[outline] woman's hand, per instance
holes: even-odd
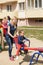
[[[14,36],[11,37],[14,38]]]
[[[15,35],[13,36],[11,37],[13,38],[17,36]]]

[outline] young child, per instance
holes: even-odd
[[[17,60],[18,58],[18,56],[21,48],[22,46],[24,50],[27,51],[29,50],[24,48],[28,46],[24,44],[25,40],[29,41],[30,44],[30,42],[31,41],[24,36],[24,32],[25,31],[21,30],[19,32],[18,40],[18,44],[16,44],[17,48],[16,57]]]
[[[7,22],[8,24],[6,17],[4,17],[2,21],[3,31],[4,37],[6,34],[6,32],[8,27]]]

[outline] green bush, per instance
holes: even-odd
[[[0,32],[1,34],[1,29]]]
[[[0,53],[2,51],[2,47],[0,43]]]

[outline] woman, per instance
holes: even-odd
[[[10,60],[12,60],[13,62],[14,59],[12,55],[12,47],[13,43],[14,33],[16,31],[16,27],[14,26],[15,22],[16,21],[12,20],[11,21],[8,26],[8,30],[6,36],[5,37],[9,47],[9,56]]]

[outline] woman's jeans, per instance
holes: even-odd
[[[5,39],[6,39],[8,46],[9,44],[9,50],[8,48],[9,52],[9,57],[13,56],[12,55],[11,52],[12,54],[12,43],[13,45],[11,38],[10,39],[9,35],[5,35]]]

